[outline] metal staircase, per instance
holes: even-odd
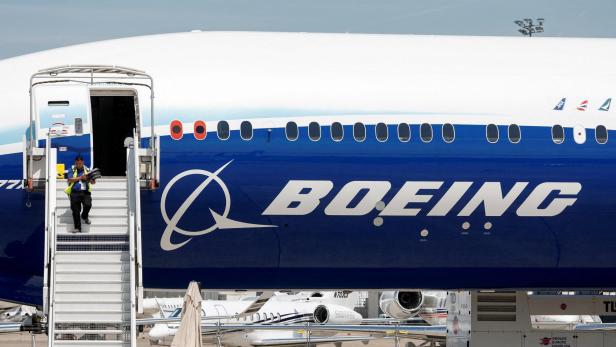
[[[155,129],[154,106],[154,82],[151,76],[140,70],[117,66],[97,65],[65,65],[37,71],[30,78],[30,126],[23,140],[24,188],[31,192],[45,192],[45,230],[43,304],[44,312],[47,316],[46,327],[49,337],[48,347],[59,346],[136,346],[136,313],[142,312],[143,283],[142,278],[140,189],[154,190],[159,186],[160,144]],[[51,146],[51,142],[66,136],[94,135],[92,125],[94,121],[88,112],[66,116],[56,109],[58,100],[68,106],[71,99],[88,105],[93,94],[127,92],[135,99],[135,125],[132,138],[125,139],[127,168],[125,177],[103,177],[93,188],[93,206],[90,213],[91,225],[82,225],[82,233],[74,234],[69,200],[63,191],[67,184],[65,179],[57,179],[57,150]],[[149,125],[143,125],[144,115],[140,113],[138,95],[146,95],[149,90]],[[54,99],[62,94],[62,87],[66,87],[66,98]],[[59,141],[56,145],[61,151],[68,151]]]
[[[67,185],[66,180],[55,180],[55,150],[47,146],[48,170],[48,179],[46,192],[47,214],[45,290],[45,309],[48,315],[47,323],[50,346],[136,346],[135,319],[142,295],[140,235],[139,196],[138,160],[137,150],[129,147],[127,177],[100,178],[92,188],[92,208],[90,213],[91,225],[82,224],[82,233],[74,233],[69,197],[63,192]]]

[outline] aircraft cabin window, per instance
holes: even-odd
[[[218,138],[222,140],[226,140],[230,137],[230,133],[229,124],[227,121],[219,121],[217,125],[217,134]]]
[[[183,126],[181,121],[177,120],[173,120],[170,125],[170,134],[173,140],[180,140],[183,136]]]
[[[297,125],[295,122],[291,121],[286,124],[285,131],[286,136],[287,140],[292,141],[293,141],[297,140],[299,134]]]
[[[420,136],[422,141],[427,143],[432,141],[433,133],[432,127],[430,124],[426,123],[422,123],[420,127]]]
[[[595,132],[595,136],[597,143],[602,144],[603,144],[607,143],[608,139],[608,132],[605,126],[601,125],[600,125],[596,127]]]
[[[450,143],[454,141],[455,137],[455,130],[453,125],[449,123],[445,123],[442,128],[442,135],[443,139],[446,143]]]
[[[508,137],[510,142],[515,144],[520,142],[521,136],[521,131],[520,127],[516,124],[510,124],[508,128]]]
[[[562,144],[565,140],[564,135],[564,128],[560,125],[554,125],[552,128],[552,139],[554,143],[558,144]]]
[[[354,124],[353,129],[353,135],[355,140],[359,142],[363,142],[365,140],[366,136],[366,129],[364,124],[360,122],[358,122]]]
[[[244,140],[251,140],[253,136],[253,129],[252,124],[248,121],[242,121],[240,127],[240,137]]]
[[[408,142],[410,139],[411,134],[410,132],[410,128],[409,124],[405,123],[400,123],[397,128],[398,136],[399,140],[402,142]]]
[[[320,125],[316,122],[310,122],[308,128],[309,137],[312,141],[316,141],[320,140],[321,136],[321,130]]]
[[[489,143],[497,143],[499,140],[499,130],[497,125],[493,124],[488,124],[486,128],[486,136]]]
[[[375,130],[375,134],[378,141],[381,142],[387,141],[388,137],[388,128],[386,124],[381,122],[376,125]]]
[[[331,126],[330,130],[332,139],[335,141],[340,141],[343,139],[344,135],[344,130],[342,124],[338,122],[334,122]]]
[[[207,135],[205,122],[199,120],[194,122],[193,127],[193,134],[196,140],[204,140]]]

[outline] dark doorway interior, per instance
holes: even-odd
[[[91,96],[92,118],[93,154],[94,160],[93,167],[99,168],[103,176],[126,176],[126,150],[124,146],[124,140],[128,137],[132,137],[136,122],[134,100],[134,96]]]

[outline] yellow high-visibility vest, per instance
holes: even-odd
[[[66,194],[70,196],[73,187],[76,182],[70,182],[68,186],[64,191]],[[73,166],[72,168],[73,174],[73,178],[76,178],[77,176],[78,171],[76,167]],[[91,186],[90,182],[87,182],[87,191],[90,192],[91,190]],[[87,167],[84,164],[83,170],[84,168],[84,174],[87,175],[88,173]]]

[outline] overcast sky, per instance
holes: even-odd
[[[73,0],[0,0],[0,59],[37,51],[91,41],[148,34],[202,30],[233,30],[417,34],[486,35],[518,35],[513,19],[545,17],[546,32],[542,36],[589,37],[616,37],[616,0],[365,0],[189,0],[183,1],[161,0],[99,0],[95,1]]]

